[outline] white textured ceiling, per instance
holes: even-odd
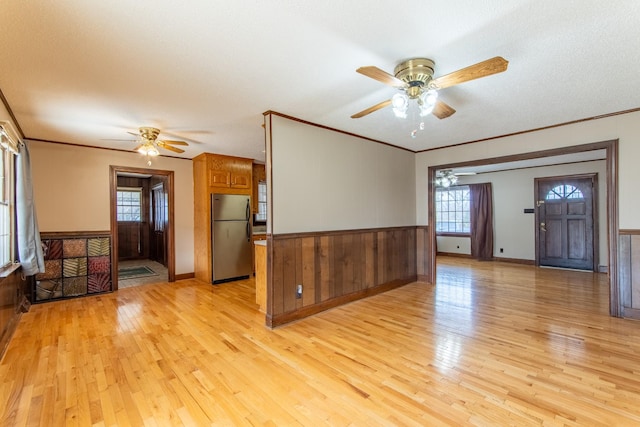
[[[454,0],[438,2],[419,0],[370,1],[318,0],[225,1],[115,0],[2,0],[0,18],[0,88],[27,138],[132,150],[134,142],[109,140],[125,138],[140,126],[156,126],[163,130],[161,137],[192,142],[183,156],[189,158],[206,151],[264,160],[263,112],[270,110],[414,150],[422,150],[526,130],[640,107],[640,80],[637,75],[640,64],[640,0],[593,1],[589,0]],[[443,121],[429,115],[424,129],[414,140],[409,134],[418,123],[396,119],[388,108],[356,120],[349,115],[391,97],[396,90],[354,72],[359,66],[374,65],[392,73],[397,61],[411,57],[427,57],[436,61],[436,77],[498,55],[510,61],[506,72],[441,90],[441,98],[458,111]]]

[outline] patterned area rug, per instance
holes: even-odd
[[[118,268],[118,279],[121,280],[131,279],[143,277],[154,276],[158,274],[152,270],[152,269],[146,266],[136,266],[132,267]]]

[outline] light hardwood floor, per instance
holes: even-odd
[[[439,260],[437,286],[415,283],[270,331],[263,326],[264,319],[254,304],[253,280],[213,286],[188,279],[174,284],[144,285],[105,295],[37,305],[24,315],[0,367],[0,425],[95,425],[104,426],[173,425],[366,426],[389,425],[544,425],[597,426],[640,425],[640,322],[608,317],[606,275],[543,269],[526,266],[443,258]]]

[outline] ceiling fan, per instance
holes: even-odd
[[[438,91],[462,83],[506,71],[508,65],[508,61],[498,56],[433,79],[435,62],[427,58],[416,58],[405,60],[396,66],[392,75],[374,66],[359,67],[356,72],[393,87],[401,91],[388,100],[379,103],[351,116],[351,118],[359,118],[391,105],[397,117],[406,118],[406,113],[409,106],[409,100],[416,100],[419,107],[421,117],[431,113],[440,119],[446,118],[455,113],[455,109],[438,99]]]
[[[444,169],[436,172],[436,176],[435,181],[437,187],[442,187],[446,188],[457,184],[459,176],[471,176],[477,174],[474,172],[455,172],[450,169]]]
[[[155,156],[159,154],[158,148],[160,148],[177,153],[183,153],[184,150],[174,146],[188,146],[188,143],[183,141],[167,140],[161,140],[157,139],[160,133],[159,129],[152,127],[140,127],[138,134],[131,132],[127,132],[130,134],[138,137],[139,146],[133,150],[148,156]]]

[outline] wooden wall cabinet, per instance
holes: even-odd
[[[207,167],[208,183],[209,187],[222,188],[251,189],[252,179],[252,160],[235,157],[218,155],[205,153],[205,160]]]
[[[249,174],[243,173],[231,173],[230,180],[230,185],[232,188],[245,189],[251,189],[252,178],[250,172]]]
[[[230,187],[231,180],[229,171],[219,170],[208,170],[208,183],[210,187],[226,187],[226,188]]]
[[[209,173],[209,187],[226,188],[247,189],[251,188],[251,174],[225,171],[219,170],[211,170]]]
[[[252,195],[252,159],[204,153],[193,158],[194,197],[194,272],[197,279],[207,282],[212,282],[211,233],[211,214],[210,207],[212,193]]]

